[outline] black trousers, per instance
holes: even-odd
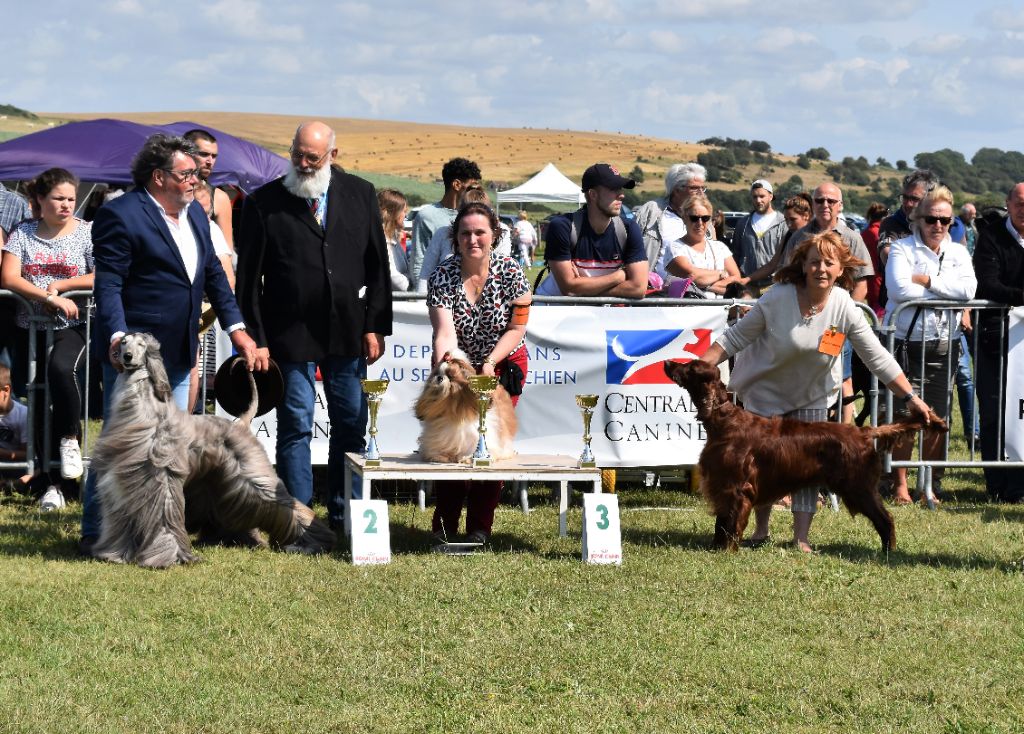
[[[1005,414],[1005,410],[999,407],[1005,403],[1005,379],[1001,382],[999,375],[1000,356],[987,351],[979,345],[975,358],[976,362],[976,374],[975,387],[978,401],[980,424],[980,444],[982,460],[1002,460],[999,438],[1002,431],[999,421],[1000,414]],[[1001,469],[993,468],[984,468],[987,491],[993,500],[1003,502],[1019,502],[1024,500],[1024,469],[1016,468]]]

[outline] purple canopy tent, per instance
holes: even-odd
[[[132,159],[150,135],[160,132],[179,134],[195,128],[205,129],[217,138],[219,154],[211,179],[213,186],[235,185],[248,194],[265,183],[284,175],[288,166],[287,160],[260,146],[207,126],[189,122],[179,122],[158,126],[151,126],[114,119],[98,119],[61,125],[0,143],[0,181],[27,180],[52,167],[67,168],[83,181],[127,186],[132,183],[130,168]]]

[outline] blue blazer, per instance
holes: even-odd
[[[144,189],[135,189],[111,201],[98,210],[92,227],[97,313],[97,337],[93,340],[98,354],[105,355],[112,333],[150,332],[160,343],[163,360],[169,369],[190,368],[195,362],[198,346],[198,328],[204,290],[214,308],[223,327],[242,322],[242,317],[222,267],[214,252],[208,220],[201,206],[195,202],[189,205],[187,216],[199,250],[195,281],[190,281],[178,248],[160,211]]]

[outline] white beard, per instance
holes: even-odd
[[[297,197],[311,199],[319,198],[329,187],[331,175],[331,167],[328,163],[311,174],[300,174],[293,164],[284,178],[283,185],[289,192]]]

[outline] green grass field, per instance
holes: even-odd
[[[429,554],[429,515],[402,500],[390,504],[393,562],[387,567],[353,568],[344,550],[318,559],[239,549],[205,548],[201,565],[156,572],[80,559],[74,554],[80,508],[42,515],[29,497],[3,496],[0,512],[0,732],[742,732],[1024,732],[1024,507],[986,505],[976,472],[960,470],[946,476],[954,497],[934,513],[919,506],[894,508],[899,547],[886,557],[866,520],[823,509],[810,532],[819,555],[805,556],[780,543],[790,535],[790,515],[778,511],[773,518],[774,546],[729,555],[707,551],[713,523],[698,498],[683,492],[620,486],[625,561],[622,567],[588,567],[580,562],[580,508],[570,509],[570,537],[557,537],[557,512],[544,487],[531,488],[533,510],[528,516],[505,504],[499,510],[491,550],[467,558]]]

